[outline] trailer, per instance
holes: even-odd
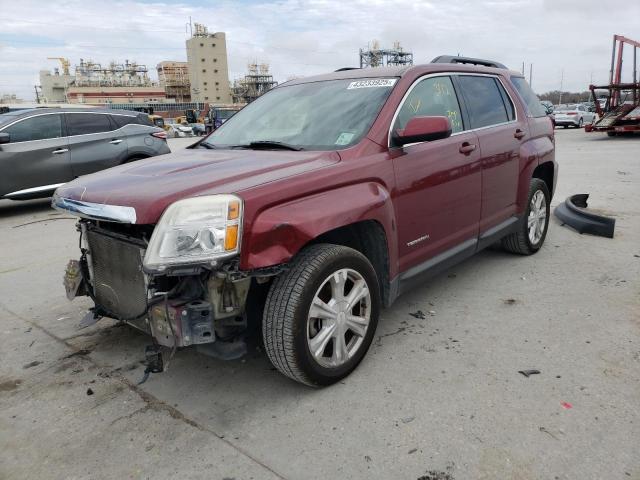
[[[640,81],[638,77],[637,62],[637,51],[640,47],[640,43],[620,35],[614,35],[609,84],[597,86],[593,84],[589,86],[594,104],[599,118],[594,124],[584,126],[586,132],[605,132],[611,136],[631,132],[640,132]],[[622,83],[623,54],[625,44],[633,48],[633,81],[629,83]],[[597,92],[607,91],[606,100],[603,107],[600,103]]]

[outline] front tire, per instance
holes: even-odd
[[[380,308],[380,291],[375,270],[365,256],[353,249],[337,245],[319,244],[305,248],[292,261],[288,270],[276,278],[269,291],[264,311],[262,328],[265,349],[271,362],[280,372],[294,380],[312,386],[330,385],[349,375],[358,365],[368,350],[376,330]]]
[[[502,244],[504,249],[510,252],[523,255],[530,255],[536,253],[542,246],[546,237],[549,222],[550,210],[550,194],[545,182],[537,178],[531,178],[530,187],[527,203],[527,207],[518,227],[518,230],[502,239]]]

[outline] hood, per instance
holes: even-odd
[[[212,150],[196,148],[142,160],[81,177],[58,188],[55,196],[67,199],[101,205],[132,207],[135,211],[136,224],[155,224],[166,207],[175,201],[187,197],[221,193],[239,193],[250,188],[338,163],[340,157],[337,152],[320,152],[256,150]]]

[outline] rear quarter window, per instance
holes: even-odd
[[[114,121],[117,127],[117,128],[121,128],[125,126],[125,125],[134,124],[138,124],[139,122],[136,116],[122,115],[111,115],[112,120]]]
[[[527,107],[529,116],[536,117],[543,117],[547,115],[546,110],[537,96],[523,77],[511,77],[511,81],[515,88]]]

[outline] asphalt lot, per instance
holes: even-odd
[[[557,130],[557,152],[560,174],[554,206],[573,193],[591,193],[590,207],[617,217],[615,239],[580,235],[552,219],[545,246],[536,256],[523,258],[489,249],[400,298],[392,308],[384,311],[373,346],[359,368],[342,383],[317,391],[292,382],[273,370],[263,352],[254,351],[244,360],[224,363],[186,350],[177,354],[167,371],[138,386],[146,337],[106,319],[84,331],[76,327],[90,303],[81,298],[67,303],[61,278],[68,258],[77,258],[77,237],[71,217],[49,210],[48,201],[0,202],[0,399],[0,479],[196,478],[209,479],[415,479],[433,480],[490,479],[640,479],[640,138],[612,138],[576,130]],[[526,378],[517,371],[538,368],[542,373]],[[430,313],[423,321],[408,314],[418,309]],[[191,142],[170,140],[174,150]]]

